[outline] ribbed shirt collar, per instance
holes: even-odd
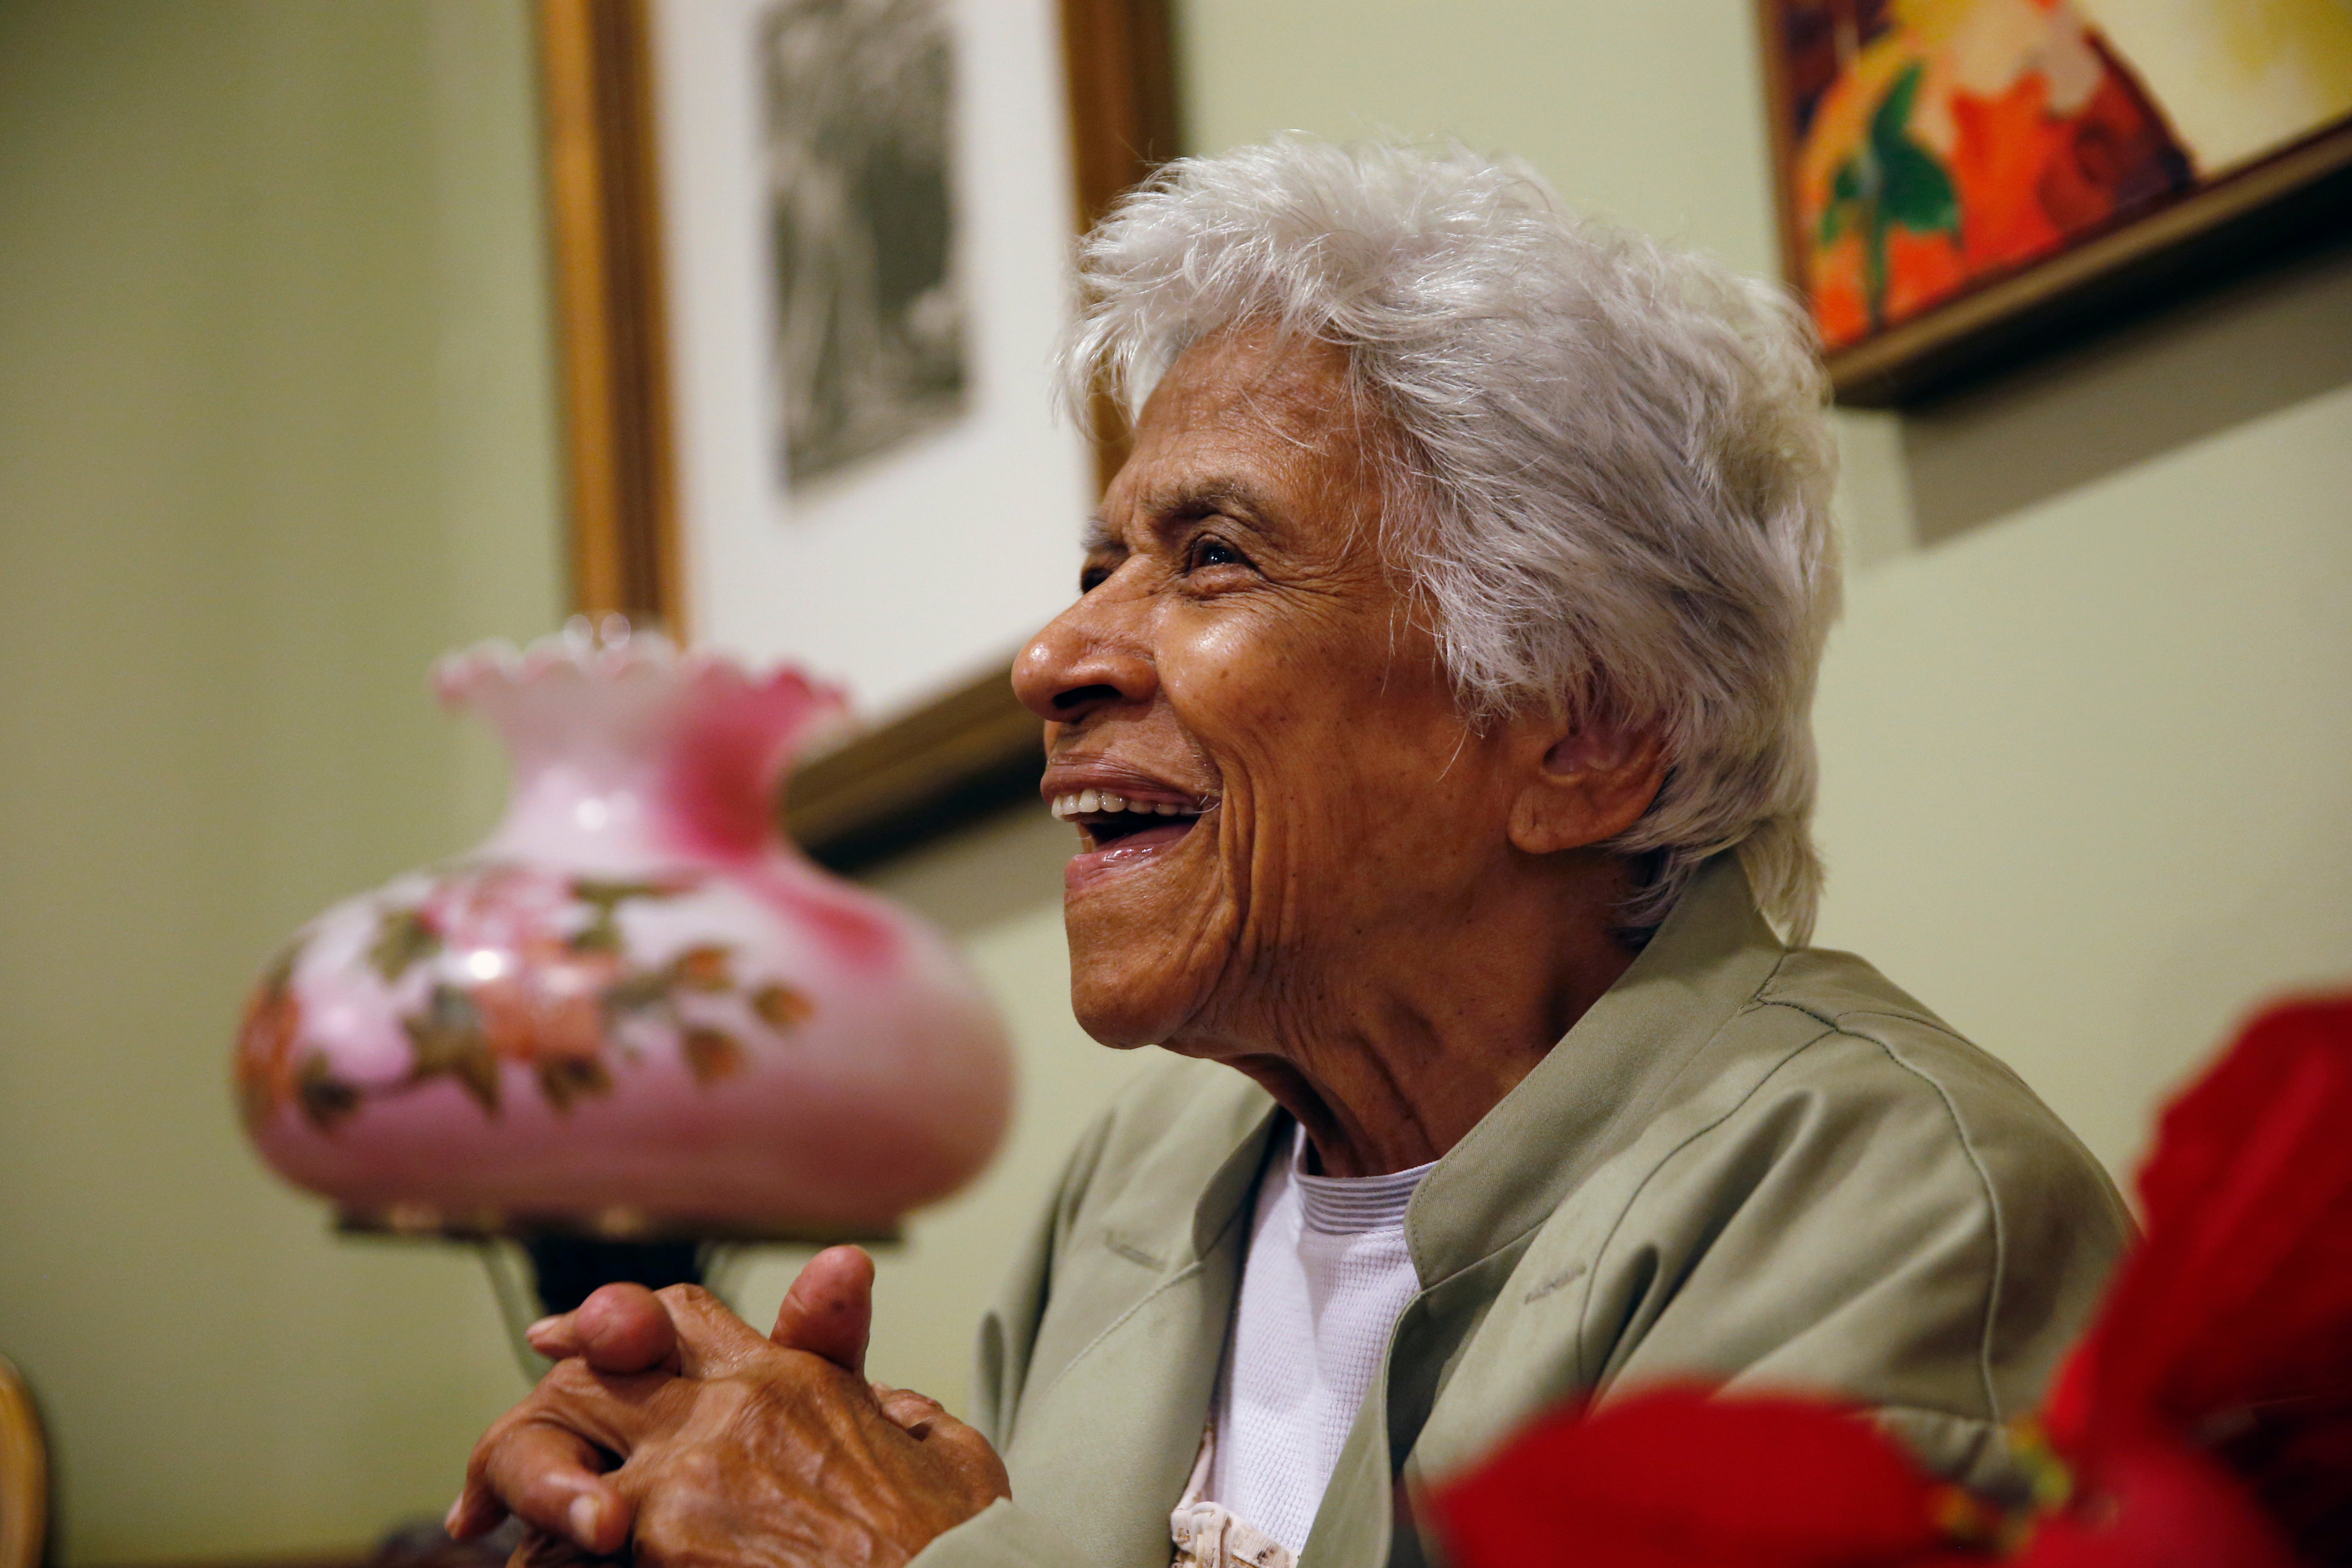
[[[1437,1163],[1433,1161],[1404,1171],[1365,1177],[1337,1177],[1308,1173],[1308,1142],[1294,1122],[1289,1131],[1288,1178],[1299,1195],[1303,1226],[1307,1230],[1327,1235],[1354,1235],[1402,1227],[1413,1193]]]

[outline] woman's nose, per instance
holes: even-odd
[[[1080,599],[1039,633],[1016,658],[1012,677],[1017,697],[1034,712],[1050,721],[1075,722],[1104,709],[1148,702],[1156,689],[1156,672],[1141,646],[1123,630],[1105,595],[1099,590]]]

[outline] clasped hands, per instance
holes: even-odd
[[[871,1321],[872,1262],[860,1249],[842,1246],[817,1254],[793,1283],[766,1339],[698,1287],[604,1286],[574,1311],[531,1325],[532,1346],[558,1362],[533,1392],[490,1427],[475,1448],[446,1527],[459,1540],[488,1532],[510,1511],[535,1529],[517,1561],[623,1552],[654,1568],[699,1564],[898,1564],[1011,1490],[1003,1465],[985,1438],[925,1395],[867,1382],[862,1370]]]

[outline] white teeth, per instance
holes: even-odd
[[[1066,820],[1079,815],[1101,812],[1133,812],[1138,814],[1168,816],[1190,814],[1190,807],[1177,803],[1134,800],[1108,791],[1088,790],[1055,796],[1048,808],[1057,819]]]

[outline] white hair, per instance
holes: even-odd
[[[1453,148],[1431,150],[1290,138],[1170,165],[1119,203],[1079,248],[1083,311],[1063,353],[1064,395],[1081,416],[1098,387],[1136,406],[1186,347],[1230,325],[1261,322],[1343,348],[1354,384],[1393,427],[1388,489],[1415,526],[1382,531],[1419,583],[1458,700],[1474,724],[1538,708],[1570,719],[1594,715],[1661,738],[1670,770],[1654,805],[1610,847],[1645,858],[1651,872],[1625,917],[1635,929],[1654,928],[1706,860],[1736,848],[1761,905],[1801,943],[1810,936],[1822,874],[1809,828],[1817,776],[1810,712],[1822,644],[1839,601],[1839,571],[1828,503],[1836,464],[1810,329],[1781,290],[1696,254],[1570,214],[1530,167]]]

